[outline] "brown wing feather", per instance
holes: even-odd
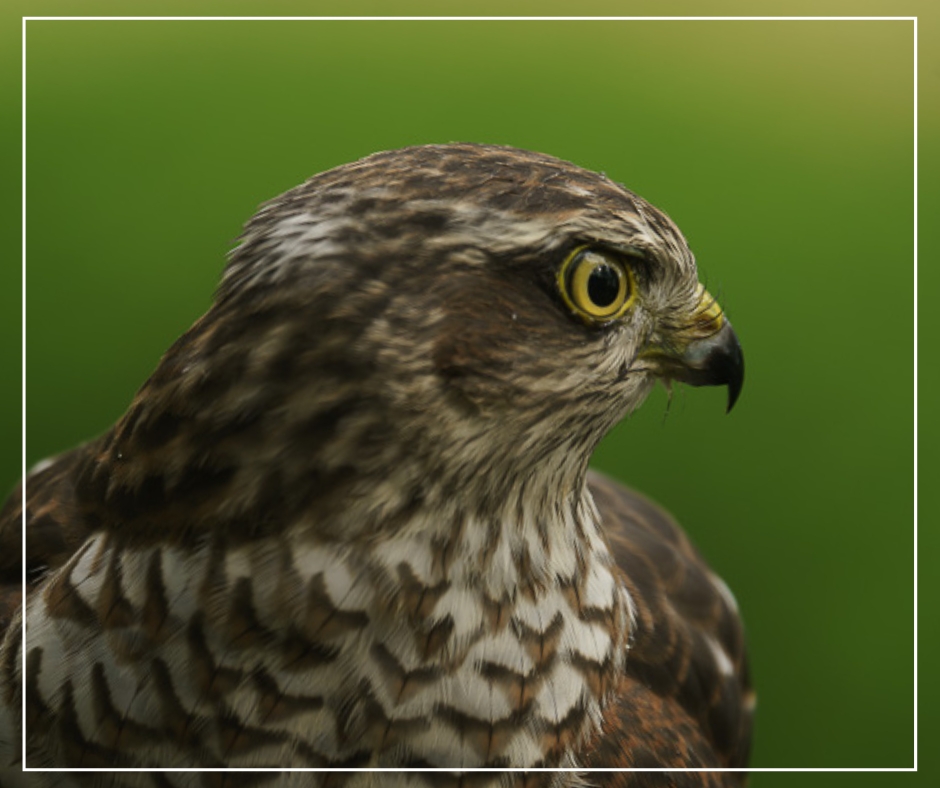
[[[21,606],[22,596],[22,542],[21,538],[22,516],[22,490],[19,484],[0,510],[0,633],[5,632],[16,610]]]
[[[742,623],[729,595],[671,516],[644,497],[592,471],[588,482],[599,510],[612,552],[634,602],[636,619],[627,660],[627,675],[605,717],[604,734],[597,739],[587,766],[716,768],[746,766],[749,751],[753,697],[749,681]],[[597,784],[607,786],[738,786],[746,782],[744,773],[699,772],[659,774],[638,772],[604,776]]]
[[[75,479],[88,450],[86,445],[43,463],[41,468],[29,474],[26,480],[28,499],[26,506],[26,573],[28,590],[50,571],[64,564],[89,535],[91,529],[79,506],[75,491]],[[23,486],[21,482],[0,509],[0,632],[4,631],[22,602],[22,532]]]

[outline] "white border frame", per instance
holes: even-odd
[[[328,769],[328,768],[232,768],[238,772],[918,772],[918,16],[22,16],[22,458],[23,502],[26,500],[26,76],[27,23],[40,21],[284,21],[349,22],[350,21],[428,21],[428,22],[493,21],[493,22],[551,21],[551,22],[577,22],[577,21],[913,21],[913,87],[914,87],[914,763],[912,767],[807,767],[807,768],[636,768],[627,770],[605,768],[586,770],[568,768],[371,769],[372,768]],[[117,768],[111,771],[91,768],[30,768],[26,766],[25,672],[22,673],[22,772],[225,772],[227,768]],[[22,506],[22,588],[26,587],[26,507]],[[25,625],[21,643],[22,664],[25,664]],[[26,618],[26,594],[22,597],[22,620]]]

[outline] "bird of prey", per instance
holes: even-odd
[[[747,766],[753,702],[735,599],[668,514],[642,496],[587,469],[593,449],[614,424],[638,407],[657,382],[727,386],[732,406],[744,380],[741,347],[723,311],[698,281],[694,257],[667,215],[608,178],[549,156],[501,146],[450,143],[383,152],[321,174],[265,204],[246,226],[208,311],[170,347],[121,418],[103,436],[35,467],[0,514],[3,640],[0,657],[0,779],[4,785],[172,786],[206,785],[741,786]],[[205,772],[21,772],[23,731],[27,768],[217,769]],[[597,768],[691,769],[673,772],[592,772]],[[446,769],[392,773],[342,772],[358,768]],[[258,767],[338,771],[243,772]],[[20,521],[25,514],[25,569],[21,564]],[[25,621],[19,607],[25,570]]]

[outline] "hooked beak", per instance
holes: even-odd
[[[699,288],[700,296],[698,306],[690,321],[670,339],[669,346],[655,345],[642,352],[640,356],[655,363],[662,378],[666,380],[674,380],[696,386],[726,385],[728,389],[728,402],[726,412],[730,412],[737,400],[743,386],[744,372],[744,362],[742,350],[736,334],[717,303],[700,284]]]

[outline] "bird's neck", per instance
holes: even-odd
[[[80,615],[66,629],[42,626],[54,608],[37,605],[30,611],[37,632],[71,642],[34,644],[83,653],[68,681],[91,682],[88,665],[133,659],[138,648],[158,657],[163,678],[126,692],[116,676],[105,675],[117,700],[132,709],[156,707],[166,684],[193,717],[210,731],[219,708],[229,709],[238,725],[265,741],[303,742],[306,751],[329,762],[345,761],[366,750],[373,765],[492,766],[575,765],[572,752],[597,732],[604,705],[623,666],[632,603],[616,577],[589,493],[582,491],[547,508],[507,503],[501,519],[482,520],[470,512],[456,518],[419,506],[406,521],[376,538],[346,542],[318,539],[301,523],[273,536],[228,544],[210,540],[197,546],[121,544],[106,532],[93,539],[63,571],[64,577],[50,592],[77,594],[76,609],[98,612],[115,637],[88,640]],[[288,755],[270,749],[215,752],[233,766],[264,766]]]

